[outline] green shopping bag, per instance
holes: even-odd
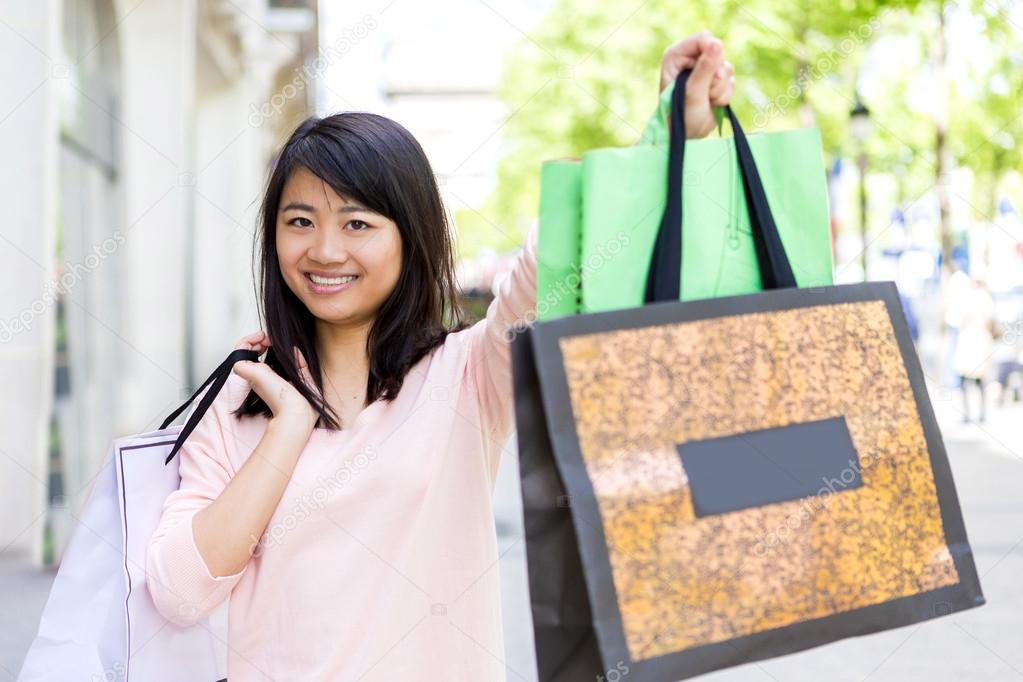
[[[652,116],[637,147],[588,150],[580,160],[547,161],[542,165],[539,219],[537,317],[542,320],[569,315],[634,307],[643,305],[651,254],[665,207],[668,172],[668,133],[666,123],[674,84],[663,91],[659,108]],[[681,301],[753,293],[762,289],[734,144],[726,137],[691,140],[685,145],[686,173],[682,183],[684,233],[680,274]],[[819,130],[807,128],[748,137],[778,229],[800,288],[832,285],[832,261],[826,183]]]
[[[545,161],[541,168],[541,188],[539,214],[540,227],[537,254],[538,319],[548,319],[577,314],[580,309],[581,275],[579,268],[581,249],[581,203],[580,162],[572,160]]]

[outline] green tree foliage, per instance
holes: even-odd
[[[536,213],[540,164],[544,159],[575,158],[588,149],[635,144],[656,103],[661,54],[668,45],[706,27],[722,38],[739,80],[732,107],[751,133],[813,124],[821,129],[827,163],[836,155],[851,157],[858,151],[849,129],[849,116],[868,49],[888,62],[870,70],[878,75],[862,93],[874,123],[867,150],[873,172],[890,172],[897,178],[899,203],[912,204],[934,186],[936,165],[933,102],[926,85],[933,66],[933,42],[939,28],[939,0],[909,1],[806,0],[794,3],[772,3],[762,0],[686,3],[651,0],[637,6],[557,0],[541,23],[508,53],[498,93],[510,111],[501,133],[506,149],[499,167],[497,189],[479,211],[463,210],[457,215],[463,255],[470,255],[484,243],[501,250],[516,246]],[[1007,171],[1022,171],[1019,144],[1023,136],[1018,94],[1023,90],[1023,60],[1019,28],[1008,19],[1006,6],[980,0],[949,5],[952,21],[973,20],[984,34],[986,58],[950,53],[949,144],[954,166],[970,166],[979,178],[973,199],[984,212],[993,210],[997,184]]]
[[[634,145],[657,103],[660,57],[667,46],[706,27],[722,38],[738,75],[738,89],[733,101],[736,113],[752,132],[811,124],[821,127],[826,150],[839,150],[847,136],[848,114],[854,99],[856,69],[864,49],[879,29],[884,8],[911,7],[916,3],[805,0],[797,3],[770,3],[765,0],[688,3],[654,0],[632,7],[618,3],[595,3],[578,0],[558,0],[541,23],[508,54],[498,94],[509,107],[509,118],[501,131],[507,149],[498,171],[498,188],[476,217],[459,223],[460,233],[466,231],[462,253],[467,256],[480,241],[479,230],[489,229],[499,236],[497,247],[522,236],[536,212],[540,163],[545,159],[572,158],[591,148]]]
[[[979,220],[994,216],[1001,183],[1010,174],[1023,174],[1023,110],[1020,105],[1023,88],[1023,28],[1007,17],[1007,6],[978,0],[973,5],[971,13],[974,23],[985,39],[976,53],[952,55],[954,62],[962,64],[963,77],[954,82],[953,101],[961,104],[951,109],[951,149],[957,164],[972,168],[977,178],[971,203]]]

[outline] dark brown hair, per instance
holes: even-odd
[[[419,143],[403,126],[385,117],[368,113],[348,112],[321,118],[309,117],[296,129],[279,152],[271,168],[259,214],[254,253],[258,253],[259,313],[272,344],[264,362],[296,387],[321,415],[318,425],[332,429],[341,428],[339,416],[324,400],[319,360],[315,346],[315,318],[288,287],[281,273],[276,246],[276,229],[280,198],[288,176],[298,168],[306,169],[329,185],[338,195],[355,200],[395,222],[401,236],[403,265],[395,288],[378,310],[366,344],[369,361],[367,402],[395,399],[411,366],[443,342],[448,333],[467,327],[457,303],[452,236],[432,169]],[[273,415],[269,408],[252,389],[234,415]],[[301,379],[290,348],[294,346],[302,351],[318,390],[312,393]]]

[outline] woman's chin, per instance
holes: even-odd
[[[372,315],[365,311],[355,310],[341,310],[336,307],[326,306],[322,305],[307,306],[310,313],[316,318],[317,322],[334,326],[356,326],[372,320]]]

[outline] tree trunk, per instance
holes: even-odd
[[[947,141],[948,119],[948,94],[946,74],[945,2],[938,2],[939,30],[935,40],[933,53],[938,102],[935,114],[935,128],[936,188],[939,210],[939,229],[943,264],[946,270],[951,267],[952,247],[952,228],[950,220],[949,175],[951,163]]]

